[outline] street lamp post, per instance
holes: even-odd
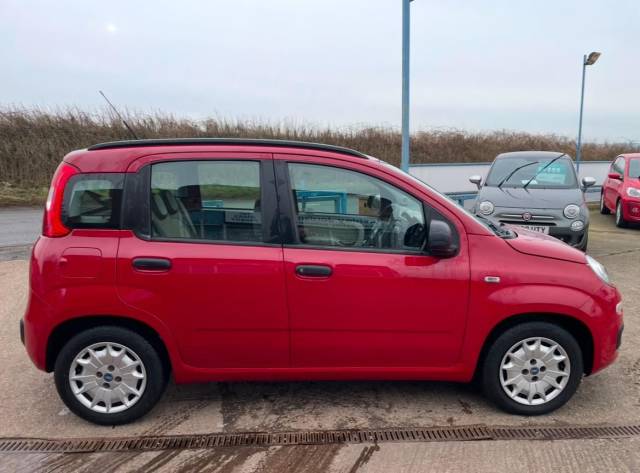
[[[585,79],[586,66],[595,64],[601,54],[600,52],[591,52],[588,56],[584,54],[583,61],[582,75],[581,96],[579,118],[579,125],[577,142],[576,147],[576,167],[579,172],[581,157],[581,140],[582,130],[583,108],[584,101]]]
[[[410,82],[409,78],[410,72],[410,2],[413,0],[402,0],[402,142],[401,165],[401,169],[407,173],[409,169],[410,153],[409,108],[409,88]]]

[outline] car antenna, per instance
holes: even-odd
[[[133,130],[126,121],[116,108],[101,90],[99,90],[99,92],[118,117],[122,122],[127,129],[131,134],[135,140],[136,140],[140,139],[138,137]]]

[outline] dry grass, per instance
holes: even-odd
[[[3,108],[0,112],[0,202],[12,200],[22,202],[41,201],[54,169],[67,152],[100,142],[131,138],[119,119],[107,113],[92,114],[76,109],[70,109],[54,112],[13,108]],[[237,137],[293,139],[341,145],[360,150],[394,164],[399,164],[401,140],[398,130],[381,127],[329,129],[210,119],[198,121],[178,118],[165,114],[128,114],[127,119],[140,138],[195,137]],[[575,140],[555,135],[537,135],[506,131],[483,133],[472,133],[456,130],[422,131],[412,136],[412,163],[489,162],[500,152],[532,149],[562,151],[574,155]],[[620,152],[640,151],[640,147],[625,143],[585,143],[583,149],[583,158],[587,160],[609,160]]]

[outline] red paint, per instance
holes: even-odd
[[[29,303],[25,316],[26,349],[37,367],[45,370],[48,339],[56,326],[79,317],[106,316],[134,319],[154,329],[167,348],[176,381],[319,379],[434,379],[464,381],[472,379],[482,347],[493,329],[507,319],[529,313],[571,318],[585,325],[594,341],[593,372],[615,361],[616,339],[623,318],[614,310],[621,297],[614,287],[604,284],[587,265],[583,254],[556,240],[521,230],[514,240],[502,240],[451,201],[393,167],[373,159],[367,160],[328,151],[285,148],[276,146],[192,145],[72,152],[52,180],[54,209],[61,202],[64,184],[60,169],[83,172],[136,172],[147,164],[164,160],[199,159],[242,159],[310,162],[341,167],[369,174],[404,190],[442,214],[458,232],[461,248],[456,256],[444,260],[423,254],[405,254],[260,244],[250,245],[150,241],[138,237],[130,230],[74,230],[62,236],[54,214],[45,225],[45,235],[38,240],[32,254]],[[172,268],[158,272],[133,269],[132,260],[137,257],[167,258]],[[333,271],[330,277],[308,278],[295,274],[299,264],[326,265]],[[486,283],[486,276],[500,276],[500,284]]]
[[[640,197],[631,196],[627,193],[630,188],[637,189],[640,194],[640,180],[637,176],[631,177],[630,173],[631,161],[634,160],[640,162],[640,152],[633,154],[626,154],[618,156],[611,165],[607,178],[603,184],[602,189],[605,206],[612,212],[616,212],[616,207],[619,201],[621,202],[622,215],[625,221],[640,223]],[[623,164],[623,172],[621,173],[613,167],[618,158]]]

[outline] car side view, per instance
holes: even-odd
[[[573,162],[569,156],[561,152],[537,151],[519,151],[499,154],[494,161],[482,186],[482,176],[472,176],[468,179],[478,186],[479,191],[473,211],[479,215],[494,219],[499,222],[514,225],[555,237],[585,252],[588,244],[589,213],[583,193],[596,182],[594,178],[586,177],[579,183]]]
[[[630,223],[640,223],[640,153],[622,155],[618,156],[612,163],[608,173],[607,177],[603,183],[600,201],[600,213],[605,214],[615,213],[615,222],[618,227],[625,227]]]
[[[505,411],[523,415],[546,414],[568,402],[584,376],[598,372],[616,360],[623,327],[622,299],[600,263],[554,238],[473,215],[422,182],[392,166],[357,151],[321,144],[269,140],[177,139],[103,143],[67,154],[54,174],[46,206],[42,234],[32,250],[28,307],[20,326],[23,343],[36,368],[53,373],[59,395],[72,412],[93,423],[114,425],[130,422],[147,413],[159,400],[170,377],[177,383],[243,380],[479,380],[487,396]]]

